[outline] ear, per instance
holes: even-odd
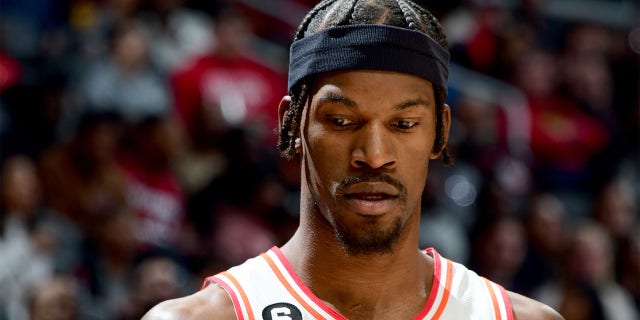
[[[442,141],[443,139],[442,147],[437,150],[434,149],[431,153],[430,159],[437,159],[441,154],[448,142],[449,135],[451,122],[451,118],[450,107],[446,104],[444,104],[440,115],[440,119],[443,123]]]
[[[289,107],[291,103],[291,97],[287,95],[282,98],[279,104],[278,109],[278,130],[279,132],[284,123],[284,119],[285,117],[288,113]]]

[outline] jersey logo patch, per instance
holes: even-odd
[[[302,320],[302,315],[299,309],[295,306],[291,304],[287,303],[275,303],[264,308],[262,312],[262,318],[265,320]]]

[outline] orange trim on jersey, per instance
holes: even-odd
[[[434,303],[437,296],[438,291],[440,287],[441,267],[441,260],[439,255],[434,248],[429,248],[423,251],[428,255],[433,258],[434,264],[433,278],[433,282],[431,287],[429,296],[422,310],[414,319],[422,319],[426,316],[433,306]]]
[[[238,293],[239,293],[243,303],[246,307],[249,320],[254,320],[253,312],[247,296],[245,292],[242,288],[242,287],[237,280],[233,275],[226,271],[221,273],[223,275],[229,279],[237,289]]]
[[[237,295],[235,290],[233,290],[229,284],[223,279],[216,276],[211,276],[206,279],[201,289],[202,290],[212,283],[216,284],[223,288],[227,293],[231,299],[234,307],[234,311],[238,320],[244,320],[244,317],[241,304],[238,299],[238,295]]]
[[[512,306],[510,300],[506,291],[503,286],[498,285],[499,288],[504,302],[507,316],[507,320],[514,320],[514,316]]]
[[[338,320],[349,320],[334,309],[330,307],[323,301],[314,294],[306,284],[302,281],[293,268],[286,257],[278,247],[274,246],[270,251],[271,253],[275,254],[276,258],[282,265],[295,284],[304,294],[309,299],[313,302],[330,316]]]
[[[498,301],[495,293],[489,280],[483,277],[482,278],[485,283],[490,294],[491,299],[493,304],[494,314],[496,315],[496,319],[502,319],[502,318]]]
[[[261,255],[266,261],[270,267],[282,284],[293,297],[310,313],[312,314],[315,319],[326,319],[304,300],[286,280],[282,273],[275,264],[273,260],[267,254],[263,253]]]
[[[432,319],[435,320],[439,319],[445,309],[449,299],[451,291],[453,267],[453,263],[449,260],[445,259],[447,266],[447,273],[444,291],[443,290],[443,295],[438,308],[435,313]]]

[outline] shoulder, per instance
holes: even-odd
[[[194,320],[204,319],[211,320],[235,320],[236,318],[232,302],[225,290],[216,285],[210,285],[202,290],[191,295],[184,297],[165,301],[152,308],[142,319],[147,320],[193,319]]]
[[[542,303],[519,294],[507,291],[513,310],[515,320],[527,320],[531,319],[550,320],[563,320],[564,318],[558,313],[550,307]]]
[[[513,310],[514,320],[565,320],[562,316],[550,307],[542,303],[519,294],[506,290],[497,284],[490,281],[478,275],[473,271],[463,265],[441,257],[434,249],[430,248],[424,251],[433,256],[436,261],[440,259],[443,261],[452,262],[454,274],[453,276],[455,279],[457,273],[459,278],[464,278],[467,281],[473,281],[477,283],[485,282],[489,290],[493,290],[493,294],[497,294],[501,291],[506,291]],[[471,290],[471,287],[465,286],[466,290]],[[482,286],[471,286],[475,288],[483,287]],[[473,291],[476,295],[479,291]],[[467,294],[472,291],[465,291]],[[460,283],[461,279],[458,279],[458,283]]]

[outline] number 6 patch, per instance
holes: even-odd
[[[302,320],[302,315],[299,309],[295,306],[291,304],[287,303],[275,303],[264,308],[262,312],[262,318],[265,320]]]

